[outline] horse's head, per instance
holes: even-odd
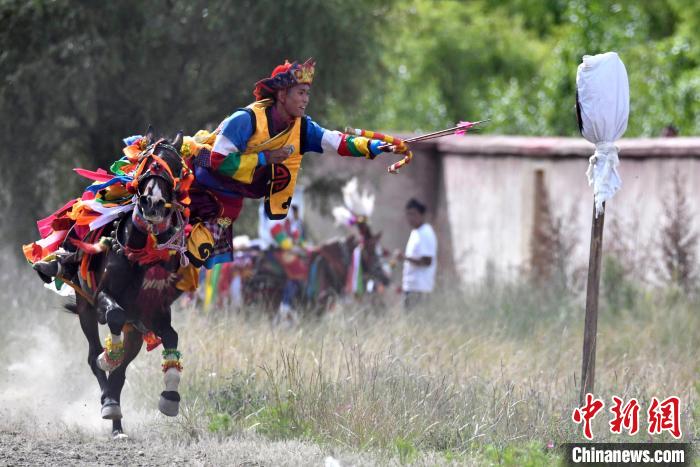
[[[154,141],[152,129],[148,129],[146,136],[149,145],[142,155],[142,165],[137,176],[137,184],[138,214],[147,222],[153,224],[160,224],[169,219],[173,209],[177,185],[183,169],[183,164],[180,154],[182,143],[182,132],[178,133],[172,141],[161,139]]]
[[[365,222],[357,225],[362,237],[362,262],[363,270],[366,271],[368,278],[378,281],[384,285],[388,285],[390,281],[389,274],[384,259],[384,250],[380,243],[381,239],[382,233],[373,234],[368,224]]]

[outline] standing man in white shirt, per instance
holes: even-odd
[[[404,308],[408,310],[415,307],[419,303],[425,300],[433,290],[437,263],[437,240],[433,228],[425,222],[426,206],[412,197],[407,203],[405,212],[408,223],[412,228],[404,253],[399,252],[398,259],[404,261],[403,272],[402,290],[404,295]]]

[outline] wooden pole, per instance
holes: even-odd
[[[580,405],[583,406],[585,402],[585,394],[594,392],[595,370],[597,331],[599,288],[602,257],[602,246],[604,219],[604,211],[597,218],[594,203],[591,236],[589,264],[587,283],[586,303],[583,346],[580,400]]]

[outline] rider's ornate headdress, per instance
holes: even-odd
[[[287,61],[282,65],[277,65],[269,78],[265,78],[257,82],[254,91],[254,95],[257,100],[261,100],[269,97],[279,90],[287,89],[298,84],[311,84],[313,80],[315,67],[315,62],[311,57],[301,65],[297,62],[290,63]]]
[[[375,201],[375,195],[368,190],[364,190],[360,191],[358,184],[357,178],[353,177],[342,189],[344,205],[333,208],[332,213],[336,220],[336,223],[351,226],[359,223],[366,222],[373,212]]]

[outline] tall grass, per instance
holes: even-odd
[[[584,304],[580,296],[554,289],[536,289],[525,283],[475,286],[465,290],[438,291],[428,305],[408,314],[396,307],[376,316],[347,306],[318,320],[309,320],[292,330],[273,329],[263,313],[241,315],[225,309],[206,313],[182,306],[173,312],[184,358],[182,415],[161,427],[163,435],[177,440],[244,437],[252,434],[272,440],[298,440],[314,443],[331,452],[373,453],[373,459],[393,463],[529,463],[556,462],[558,454],[547,446],[581,439],[580,429],[570,419],[578,400]],[[634,300],[623,305],[603,298],[597,343],[596,394],[610,404],[612,395],[637,398],[645,409],[651,397],[679,396],[682,401],[682,427],[685,440],[694,440],[699,409],[696,383],[697,367],[696,350],[700,340],[699,304],[676,290],[634,288]],[[59,302],[31,315],[19,310],[44,308],[50,293],[37,291],[36,280],[19,289],[14,277],[3,277],[8,286],[2,299],[8,311],[0,342],[11,344],[41,322],[57,326],[57,339],[76,341],[62,344],[67,352],[80,352],[70,373],[92,376],[83,361],[86,348],[74,317],[54,312]],[[162,384],[157,352],[143,353],[129,369],[124,408],[127,425],[132,410],[154,410]],[[608,433],[608,412],[594,419],[595,440],[622,441],[625,437]],[[632,440],[645,441],[649,436],[640,433]]]
[[[408,315],[395,308],[382,316],[372,316],[346,309],[291,331],[275,330],[262,318],[246,319],[224,311],[206,316],[183,311],[178,323],[188,364],[185,375],[185,405],[197,400],[200,428],[223,435],[252,430],[274,439],[300,438],[347,449],[380,451],[410,461],[427,452],[442,453],[446,459],[474,459],[483,456],[502,456],[515,446],[533,447],[538,455],[547,451],[546,445],[581,439],[580,428],[571,423],[571,412],[578,402],[583,313],[581,300],[547,291],[536,291],[523,284],[437,294],[429,305]],[[662,398],[677,394],[683,401],[683,430],[687,440],[694,438],[697,397],[695,388],[696,352],[700,331],[695,302],[659,291],[640,293],[633,310],[603,311],[599,328],[596,393],[610,404],[612,395],[638,398],[644,408],[653,395]],[[622,436],[609,434],[607,413],[595,419],[596,440],[620,441]]]

